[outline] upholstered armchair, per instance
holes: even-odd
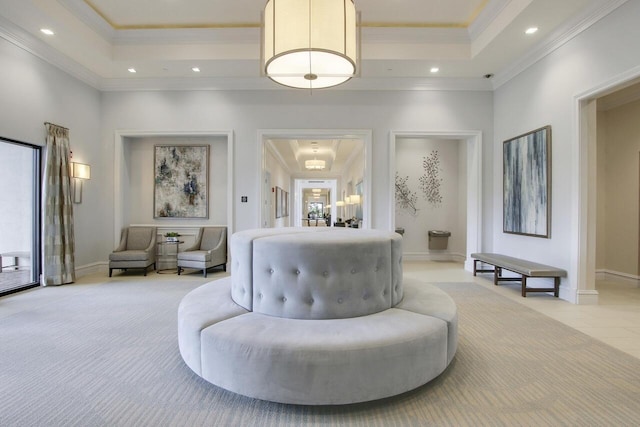
[[[157,231],[156,227],[129,227],[122,230],[120,244],[109,256],[109,277],[111,277],[114,269],[126,270],[132,268],[140,268],[144,269],[144,275],[147,276],[147,268],[152,265],[155,271],[156,265],[156,239]]]
[[[201,269],[205,278],[207,277],[207,269],[216,266],[222,266],[224,272],[226,271],[227,255],[227,227],[221,226],[201,227],[193,245],[183,251],[178,253],[177,258],[178,274],[179,276],[184,268],[190,268]]]

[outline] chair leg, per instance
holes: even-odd
[[[112,277],[112,273],[113,269],[111,268],[109,268],[109,277]]]
[[[182,268],[179,266],[177,268],[177,274],[180,275],[181,273]]]
[[[223,272],[226,272],[227,270],[226,263],[222,265],[223,269]]]
[[[147,276],[147,267],[145,267],[144,270],[144,276]]]
[[[207,276],[207,270],[205,267],[203,270],[203,277],[206,278]]]

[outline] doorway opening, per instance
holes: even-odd
[[[575,97],[577,108],[577,135],[574,140],[578,175],[578,190],[574,196],[578,212],[576,227],[577,243],[572,250],[572,259],[577,271],[576,278],[572,286],[575,295],[568,295],[568,299],[578,304],[598,304],[597,280],[623,282],[636,287],[640,285],[640,234],[639,230],[640,214],[637,203],[629,203],[629,200],[637,199],[640,191],[637,156],[640,146],[632,135],[638,131],[637,121],[633,119],[637,114],[629,116],[629,111],[640,110],[640,77],[636,69],[633,73],[622,75]]]
[[[317,227],[334,226],[334,222],[338,221],[336,202],[336,192],[338,181],[335,179],[328,179],[324,180],[318,179],[307,180],[303,179],[294,179],[294,200],[293,225],[298,226]]]
[[[370,228],[372,223],[371,212],[371,147],[372,135],[370,130],[260,130],[258,137],[261,170],[260,197],[262,208],[260,222],[262,228],[276,227],[306,226],[309,222],[309,207],[304,205],[305,195],[303,188],[320,190],[320,197],[324,197],[322,218],[331,225],[339,218],[343,219],[348,207],[360,228]],[[278,201],[278,194],[284,194],[285,210]],[[358,197],[350,197],[360,191]]]

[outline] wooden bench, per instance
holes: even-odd
[[[508,256],[500,254],[488,253],[474,253],[470,255],[474,260],[474,276],[478,273],[494,272],[494,284],[497,286],[499,281],[521,281],[522,291],[522,297],[526,297],[526,292],[554,292],[555,297],[559,296],[560,277],[566,277],[567,273],[565,270],[550,266]],[[554,288],[533,288],[527,287],[527,278],[554,278]],[[502,276],[502,269],[510,271],[521,275],[521,277],[506,277]],[[495,269],[477,269],[478,263],[493,265]]]

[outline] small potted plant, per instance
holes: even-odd
[[[177,242],[180,235],[176,232],[167,232],[165,235],[167,243],[168,242]]]

